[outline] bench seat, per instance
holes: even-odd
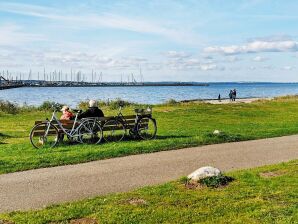
[[[98,120],[102,123],[102,131],[108,131],[112,129],[115,130],[119,129],[119,130],[123,128],[119,127],[118,127],[115,125],[103,126],[104,122],[105,122],[114,118],[116,117],[102,117],[100,118],[95,118]],[[136,120],[136,115],[127,115],[129,116],[124,116],[125,122],[126,123],[125,127],[126,129],[130,129],[134,128]],[[60,121],[62,125],[65,129],[70,129],[73,127],[74,121],[75,120],[60,120]],[[41,136],[44,134],[45,130],[45,126],[41,126],[33,132],[34,136]],[[53,122],[52,124],[57,128],[60,133],[64,133],[63,132],[58,125],[57,122]],[[35,125],[43,123],[45,123],[48,121],[35,121]],[[49,135],[57,133],[53,130],[54,131],[49,130]],[[76,126],[78,126],[80,122],[80,120],[78,120]],[[143,123],[142,126],[144,125],[145,128],[146,124],[147,123]]]

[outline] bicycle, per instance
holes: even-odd
[[[119,110],[117,116],[116,116],[104,123],[102,129],[104,130],[103,134],[103,138],[108,142],[115,141],[121,141],[126,134],[126,130],[129,130],[129,135],[134,138],[140,138],[146,140],[152,139],[156,137],[157,129],[156,120],[152,116],[152,109],[148,108],[147,110],[141,109],[135,109],[136,116],[135,121],[133,126],[129,125],[129,124],[125,118],[122,113],[122,109],[125,104],[121,103],[119,105]]]
[[[52,108],[54,109],[50,121],[47,117],[46,121],[35,125],[32,129],[30,133],[30,142],[35,148],[39,148],[52,147],[56,146],[61,139],[61,136],[65,134],[69,140],[73,141],[77,141],[79,143],[97,144],[101,141],[103,136],[101,126],[99,122],[95,119],[91,118],[85,118],[78,121],[78,115],[82,112],[79,110],[73,110],[76,114],[71,129],[64,128],[63,123],[56,117],[56,113],[58,109],[58,105],[53,105]]]

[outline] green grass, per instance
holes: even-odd
[[[72,220],[87,217],[98,221],[98,223],[218,223],[298,223],[298,161],[296,161],[247,170],[238,171],[225,174],[236,179],[225,187],[213,188],[204,187],[195,189],[187,189],[181,181],[176,181],[153,187],[146,187],[132,192],[115,194],[59,205],[51,206],[42,210],[25,212],[16,212],[0,215],[0,219],[13,221],[17,223],[68,223]]]
[[[153,107],[153,116],[157,119],[158,129],[158,136],[156,140],[146,141],[126,141],[118,143],[106,143],[98,145],[65,145],[50,149],[37,150],[32,147],[28,137],[35,120],[41,120],[51,116],[51,112],[35,111],[28,112],[22,111],[15,115],[0,112],[0,174],[24,170],[84,162],[134,154],[147,153],[165,150],[177,149],[185,147],[219,143],[233,141],[238,141],[296,134],[298,133],[298,97],[288,97],[267,102],[263,101],[247,104],[211,105],[212,104],[194,103],[161,105]],[[104,107],[103,109],[106,115],[116,114],[116,112]],[[128,107],[123,113],[128,115],[133,113],[133,107]],[[221,135],[216,136],[211,133],[216,129],[222,131]]]

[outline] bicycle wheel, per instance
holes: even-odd
[[[147,117],[144,117],[140,119],[137,124],[137,132],[139,137],[145,140],[153,139],[156,135],[157,131],[156,121],[151,118]]]
[[[59,139],[59,134],[58,130],[53,124],[47,123],[41,123],[36,125],[32,128],[32,129],[30,133],[30,141],[33,146],[38,149],[41,148],[53,147],[58,143]]]
[[[92,144],[97,144],[100,142],[101,142],[103,136],[102,135],[102,129],[100,125],[96,120],[91,119],[89,120],[83,121],[83,123],[81,123],[80,127],[78,130],[79,135],[79,139],[81,143]]]
[[[108,142],[116,141],[121,141],[125,135],[126,131],[125,130],[124,124],[120,121],[116,120],[108,120],[103,126],[103,138]]]

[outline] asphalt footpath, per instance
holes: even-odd
[[[249,168],[291,160],[298,159],[298,135],[289,136],[274,138],[241,142],[220,144],[174,150],[147,154],[135,155],[118,158],[97,161],[80,164],[39,169],[0,175],[0,213],[8,212],[18,210],[40,209],[46,206],[54,204],[82,199],[117,192],[125,192],[145,186],[161,184],[187,175],[200,167],[208,165],[216,167],[224,171]]]

